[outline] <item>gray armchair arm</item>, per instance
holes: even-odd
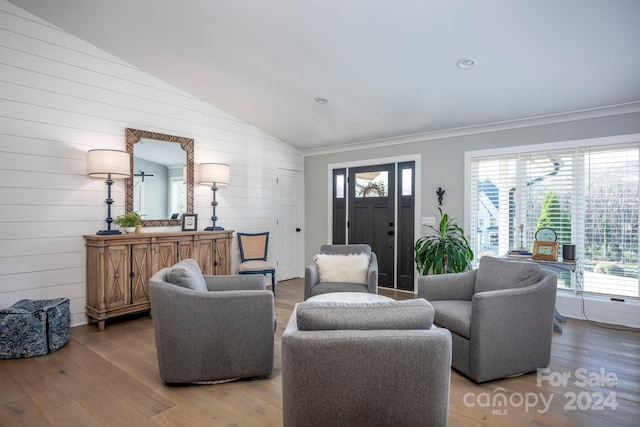
[[[305,279],[304,300],[305,300],[311,297],[311,291],[313,287],[319,283],[319,274],[317,266],[314,261],[312,263],[306,266],[305,271]]]
[[[544,278],[539,282],[530,286],[519,288],[482,292],[474,295],[472,302],[470,341],[470,371],[479,378],[475,381],[482,382],[484,378],[495,378],[495,372],[510,371],[509,364],[525,357],[529,360],[536,361],[534,366],[546,366],[549,362],[549,351],[551,345],[554,311],[557,286],[557,277],[555,273],[545,272]],[[474,365],[476,360],[491,360],[492,364]]]
[[[428,301],[447,300],[462,300],[471,301],[472,299],[477,269],[466,272],[434,275],[419,276],[418,281],[418,297],[424,298]]]
[[[262,275],[203,275],[205,282],[209,291],[221,291],[244,290],[266,290],[266,286],[265,277]]]
[[[367,285],[369,293],[376,294],[378,293],[378,276],[379,270],[377,258],[376,254],[373,251],[371,254],[369,268],[367,276]]]

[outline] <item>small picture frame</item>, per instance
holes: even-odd
[[[557,261],[558,257],[558,252],[559,242],[555,241],[543,241],[535,240],[531,258],[535,260]]]
[[[190,214],[186,213],[182,215],[182,231],[197,231],[197,214]]]

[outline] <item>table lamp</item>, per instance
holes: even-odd
[[[105,220],[107,224],[107,229],[98,231],[97,235],[115,235],[122,233],[118,230],[112,230],[110,225],[114,222],[111,216],[111,206],[113,203],[111,196],[111,187],[113,183],[113,179],[121,179],[130,177],[130,154],[124,151],[104,149],[88,150],[87,167],[87,174],[92,177],[102,178],[106,178],[107,190],[107,198],[105,202],[107,205],[107,216]]]
[[[224,230],[223,227],[216,226],[217,217],[216,212],[217,201],[216,200],[216,193],[218,189],[218,186],[226,186],[229,182],[229,165],[217,163],[202,163],[199,167],[199,183],[201,184],[210,185],[213,193],[213,200],[211,204],[213,209],[211,220],[212,220],[212,226],[205,228],[206,231],[219,230]]]

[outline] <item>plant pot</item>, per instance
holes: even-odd
[[[124,227],[122,228],[127,234],[131,234],[135,232],[135,226],[131,227]]]

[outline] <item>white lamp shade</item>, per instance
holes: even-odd
[[[112,179],[117,178],[128,178],[130,175],[130,153],[118,150],[97,149],[88,151],[87,164],[87,174],[92,177],[107,178],[110,174]]]
[[[199,184],[205,184],[228,185],[229,181],[229,173],[230,169],[229,165],[225,164],[213,163],[202,163],[199,167]]]

